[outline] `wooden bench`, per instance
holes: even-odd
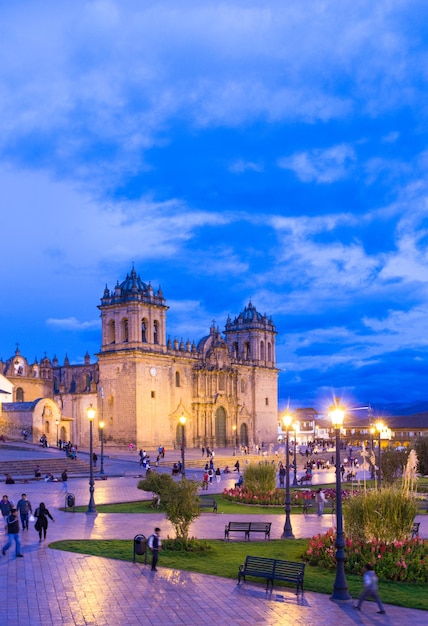
[[[239,566],[238,577],[238,586],[242,580],[245,582],[247,576],[266,579],[266,592],[269,588],[269,582],[273,590],[273,584],[274,580],[296,584],[296,594],[301,589],[303,593],[303,584],[305,564],[269,558],[251,556],[247,556],[244,564]]]
[[[271,523],[263,522],[236,522],[230,521],[225,527],[225,534],[224,539],[229,539],[230,532],[242,532],[245,534],[245,538],[249,541],[250,539],[250,535],[252,532],[257,533],[264,533],[266,539],[270,539]]]
[[[216,500],[214,498],[200,497],[199,500],[199,507],[200,509],[205,508],[212,508],[213,512],[217,513],[218,507]]]

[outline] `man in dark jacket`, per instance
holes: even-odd
[[[15,541],[16,553],[16,557],[23,557],[21,550],[21,546],[19,532],[20,532],[19,525],[18,512],[16,508],[12,508],[11,514],[6,517],[8,539],[7,543],[3,546],[2,550],[2,554],[6,556],[6,552],[12,544],[12,541]]]
[[[157,572],[156,567],[158,559],[158,554],[162,544],[159,536],[160,528],[156,527],[154,534],[150,536],[148,542],[148,546],[152,553],[152,557],[151,570]]]
[[[12,506],[10,501],[9,500],[7,495],[4,495],[0,501],[0,508],[2,515],[4,519],[11,513]]]
[[[22,526],[22,530],[28,530],[29,515],[32,513],[32,508],[31,504],[27,499],[26,493],[23,493],[21,499],[17,503],[17,509],[20,515]]]

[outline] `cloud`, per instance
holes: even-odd
[[[87,321],[82,322],[78,320],[74,317],[68,317],[70,318],[60,319],[49,318],[46,320],[46,324],[51,327],[58,330],[75,331],[83,331],[101,328],[101,323],[99,320]]]
[[[351,146],[343,145],[339,145],[323,150],[320,149],[307,152],[296,153],[291,156],[279,159],[278,166],[282,169],[288,169],[294,172],[299,179],[304,182],[332,183],[347,177],[352,170],[353,162],[357,159],[354,150]]]
[[[239,174],[247,171],[262,172],[264,167],[259,163],[255,163],[242,160],[238,160],[231,164],[228,171]]]

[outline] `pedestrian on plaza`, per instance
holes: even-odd
[[[28,530],[29,515],[32,513],[32,507],[30,501],[28,501],[25,493],[23,493],[20,500],[17,503],[17,509],[20,515],[22,527],[22,530]]]
[[[36,465],[34,469],[34,472],[35,478],[41,478],[41,474],[40,467],[39,465]]]
[[[240,464],[238,459],[234,465],[234,469],[235,467],[234,471],[240,472]]]
[[[209,483],[211,484],[213,480],[214,475],[214,471],[211,467],[208,471]]]
[[[36,509],[34,515],[36,518],[35,529],[39,534],[39,542],[42,542],[42,533],[45,540],[48,526],[48,517],[55,523],[55,520],[50,513],[42,501]]]
[[[149,537],[148,542],[148,547],[151,551],[152,554],[151,571],[157,571],[156,564],[157,566],[159,550],[161,550],[162,543],[159,536],[160,528],[156,527],[153,534]]]
[[[377,612],[380,614],[385,614],[384,608],[379,596],[378,589],[378,578],[375,572],[372,564],[368,563],[365,566],[363,577],[363,583],[364,587],[362,592],[359,597],[357,604],[353,606],[357,610],[361,610],[362,603],[370,596],[372,596],[376,602],[378,606],[379,610]]]
[[[6,517],[10,515],[12,508],[12,504],[9,500],[8,496],[7,495],[3,495],[2,499],[0,502],[0,508],[4,521]]]
[[[18,510],[14,507],[13,507],[10,514],[6,518],[8,539],[7,543],[2,547],[2,553],[5,557],[7,551],[12,544],[12,541],[15,541],[16,557],[23,557],[21,546],[19,533],[20,531],[19,527]]]
[[[283,489],[284,485],[284,482],[286,474],[286,471],[284,466],[282,462],[280,462],[279,471],[279,482],[280,488],[282,487]]]
[[[98,458],[96,453],[94,451],[92,456],[93,466],[96,467]]]
[[[202,451],[202,457],[204,457],[205,449],[205,448],[203,445],[201,449]]]
[[[215,472],[215,473],[217,484],[220,484],[221,480],[221,472],[219,467],[218,466]]]
[[[202,489],[204,490],[208,490],[209,480],[208,472],[206,470],[203,475],[203,480]]]
[[[68,488],[68,474],[66,469],[64,469],[61,475],[62,483],[61,491],[65,491],[67,494]]]
[[[324,493],[320,487],[317,491],[316,495],[316,499],[318,510],[318,516],[322,516],[326,500],[325,494]]]

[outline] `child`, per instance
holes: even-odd
[[[378,612],[380,614],[385,614],[385,611],[379,596],[378,591],[378,578],[371,564],[367,563],[365,566],[365,572],[364,570],[363,580],[364,588],[358,599],[358,603],[353,607],[359,611],[363,602],[371,595],[377,603],[379,609]]]

